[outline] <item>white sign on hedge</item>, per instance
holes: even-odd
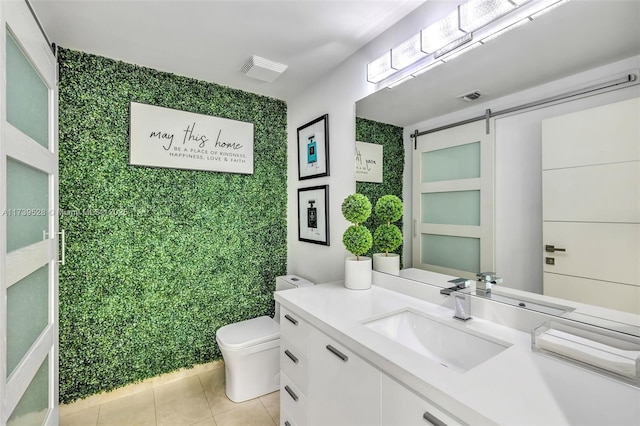
[[[355,171],[356,181],[366,182],[381,183],[383,182],[383,145],[361,142],[356,141]]]
[[[254,124],[250,123],[132,102],[130,106],[130,164],[135,165],[181,169],[213,171],[246,174],[253,174]]]

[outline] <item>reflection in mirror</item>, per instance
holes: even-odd
[[[449,192],[468,191],[463,201],[447,200],[468,216],[470,210],[459,206],[471,197],[483,198],[465,183],[456,183],[451,190],[437,182],[425,184],[405,179],[405,194],[414,194],[411,200],[405,199],[405,224],[417,223],[417,231],[405,232],[404,277],[421,280],[420,268],[458,277],[472,278],[481,270],[496,270],[504,280],[491,291],[492,300],[640,336],[640,141],[638,69],[640,65],[640,2],[612,1],[606,2],[570,2],[537,19],[390,90],[380,90],[356,103],[356,117],[404,128],[405,146],[430,138],[426,135],[412,139],[409,135],[481,116],[490,108],[490,160],[496,163],[488,170],[492,178],[490,256],[481,250],[481,259],[473,261],[473,267],[431,264],[423,260],[419,240],[433,240],[434,219],[423,225],[423,215],[441,217],[437,212],[423,213],[420,208],[423,200],[450,197]],[[450,235],[463,235],[472,225],[445,225]],[[530,103],[563,94],[572,96],[533,107]],[[478,91],[481,97],[472,104],[457,95]],[[408,157],[404,165],[416,175],[421,163]],[[596,85],[599,89],[580,96],[573,93]],[[444,207],[444,216],[459,216],[453,207]],[[417,186],[432,185],[424,197]],[[578,145],[562,145],[563,140],[574,140]],[[480,167],[487,169],[486,157],[481,157]],[[570,24],[580,15],[581,26]],[[447,254],[445,262],[457,255]],[[626,137],[628,142],[615,144]],[[599,27],[597,34],[589,32]]]

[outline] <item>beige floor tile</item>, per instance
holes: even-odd
[[[195,375],[178,381],[160,386],[155,389],[156,413],[157,424],[171,426],[176,425],[191,425],[213,417],[212,415],[207,398],[199,378]]]
[[[184,398],[186,397],[204,395],[203,387],[198,377],[199,376],[191,376],[180,380],[158,386],[154,390],[156,404],[161,405],[169,402],[175,399]]]
[[[143,392],[113,401],[101,405],[98,420],[98,426],[117,425],[117,426],[134,425],[155,425],[156,421],[154,397],[154,390],[148,390]]]
[[[263,405],[258,399],[255,399],[242,404],[244,405],[242,407],[238,407],[214,416],[217,426],[274,426],[276,424],[271,417]]]
[[[100,406],[96,406],[74,413],[60,416],[60,426],[93,426],[97,425]]]
[[[217,426],[217,425],[213,417],[211,417],[207,419],[197,423],[191,426]]]
[[[239,403],[235,403],[227,398],[225,391],[225,373],[224,368],[200,374],[199,376],[213,415],[216,415],[232,409],[241,407],[248,402]]]
[[[265,408],[276,424],[279,424],[280,420],[280,393],[281,392],[277,391],[261,397],[259,399]]]
[[[195,424],[208,419],[212,419],[212,415],[206,398],[203,391],[200,395],[193,395],[182,398],[173,399],[161,405],[157,404],[156,413],[157,425],[176,426],[186,426]]]

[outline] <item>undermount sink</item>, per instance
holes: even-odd
[[[508,348],[510,344],[473,331],[463,330],[445,323],[439,319],[426,316],[411,309],[407,309],[364,322],[364,326],[379,333],[392,340],[450,369],[460,372],[465,372],[484,362]]]

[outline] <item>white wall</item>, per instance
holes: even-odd
[[[444,11],[451,9],[451,2],[429,1],[420,6],[413,12],[355,54],[305,92],[287,100],[288,114],[288,272],[300,275],[316,283],[342,280],[344,276],[344,259],[348,254],[342,243],[342,234],[348,225],[341,213],[341,203],[344,198],[355,191],[355,102],[375,91],[375,85],[366,82],[366,64],[378,57],[392,46],[397,45],[444,15]],[[330,168],[330,176],[302,181],[298,181],[297,158],[297,128],[324,114],[329,114]],[[329,184],[330,224],[330,247],[298,241],[297,188]]]
[[[498,117],[492,130],[495,135],[495,255],[495,270],[504,280],[504,286],[542,293],[542,248],[541,121],[549,117],[634,97],[640,96],[640,85],[622,90],[617,90],[568,102]],[[487,108],[498,111],[608,80],[615,76],[640,69],[640,55],[628,59],[594,69],[489,102],[482,103],[453,114],[431,119],[405,127],[405,145],[411,145],[409,134],[417,129],[423,131],[484,114]],[[405,187],[411,187],[410,175],[405,181]],[[411,162],[410,155],[406,161]]]

